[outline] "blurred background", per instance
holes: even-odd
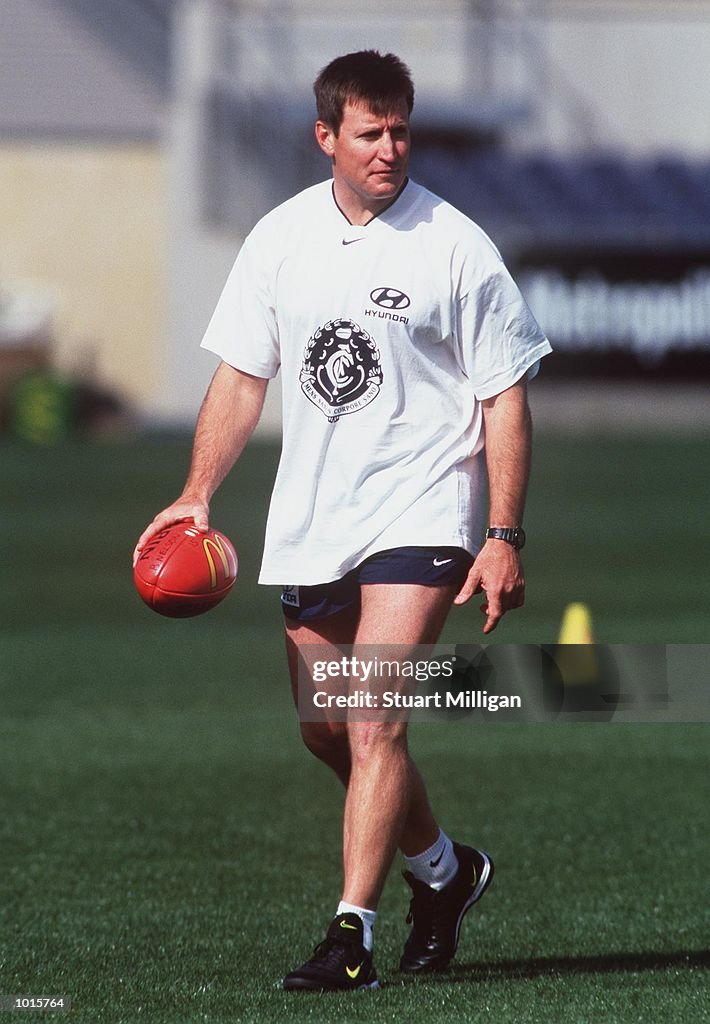
[[[695,431],[708,417],[706,391],[710,346],[710,115],[706,98],[710,60],[710,3],[699,0],[442,0],[419,2],[361,0],[356,9],[328,0],[4,0],[0,12],[0,401],[6,431],[42,441],[70,431],[192,424],[215,362],[197,346],[239,245],[256,220],[277,202],[330,173],[312,138],[312,80],[335,54],[366,46],[395,51],[410,64],[416,85],[413,175],[478,221],[496,241],[556,349],[534,394],[538,423],[572,428],[663,420]],[[278,421],[278,386],[273,391],[262,430],[272,433]]]

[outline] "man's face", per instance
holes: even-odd
[[[336,196],[347,215],[351,212],[346,208],[351,205],[375,213],[397,195],[407,176],[410,147],[410,136],[407,103],[403,98],[387,115],[374,114],[367,106],[348,102],[345,106],[343,120],[337,135],[321,121],[316,123],[316,137],[323,151],[332,158]]]

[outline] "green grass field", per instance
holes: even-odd
[[[458,839],[480,843],[495,856],[497,875],[489,894],[467,919],[456,963],[435,979],[405,979],[394,970],[406,931],[406,885],[393,869],[376,928],[376,963],[386,988],[347,996],[286,996],[278,982],[320,939],[340,893],[339,787],[302,748],[285,681],[277,593],[255,585],[267,497],[277,455],[272,447],[254,444],[215,501],[212,520],[234,539],[241,557],[241,580],[228,601],[205,617],[185,622],[164,620],[146,610],[133,591],[129,555],[141,526],[181,487],[190,448],[187,439],[146,439],[44,448],[0,445],[2,604],[0,622],[0,995],[69,995],[73,1024],[280,1022],[490,1022],[496,1024],[627,1024],[650,1021],[695,1024],[710,1020],[707,872],[709,726],[419,723],[411,740],[443,826]],[[575,440],[541,436],[527,517],[528,606],[504,619],[495,639],[507,643],[554,643],[565,604],[578,599],[591,605],[597,639],[611,643],[710,643],[710,583],[699,557],[706,531],[707,441],[660,437]],[[471,605],[453,613],[442,640],[479,643],[481,614]],[[23,1013],[17,1019],[45,1021],[53,1015]]]

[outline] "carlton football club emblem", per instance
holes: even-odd
[[[341,416],[357,412],[373,401],[379,393],[383,378],[380,362],[380,355],[373,339],[353,321],[346,319],[336,319],[319,328],[310,339],[306,348],[300,378],[301,388],[310,401],[320,409],[331,422],[336,422]]]

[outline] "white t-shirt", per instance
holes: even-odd
[[[538,360],[552,350],[487,235],[459,211],[411,180],[392,206],[364,227],[350,225],[335,203],[330,180],[305,190],[264,217],[246,238],[201,344],[233,367],[269,379],[281,368],[283,387],[283,449],[270,506],[260,583],[314,585],[340,578],[374,552],[401,546],[459,546],[477,554],[483,529],[486,491],[481,400],[499,394],[526,374],[535,374]]]

